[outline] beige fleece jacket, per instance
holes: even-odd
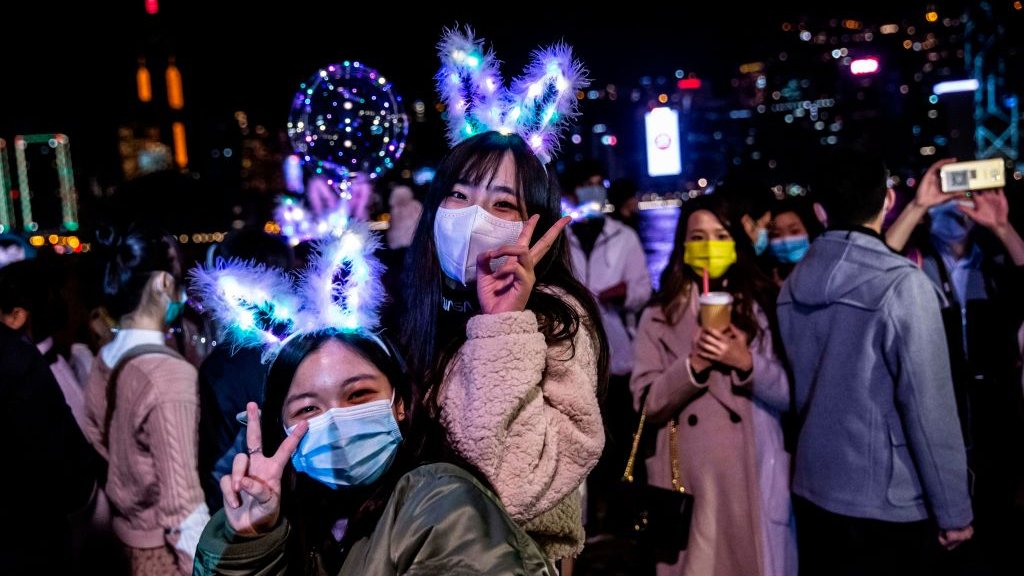
[[[512,518],[532,532],[551,559],[574,555],[582,549],[583,539],[580,486],[599,459],[605,441],[597,396],[596,344],[584,326],[579,328],[573,342],[548,347],[534,313],[528,310],[490,315],[480,314],[468,320],[467,339],[452,362],[440,391],[441,418],[453,448],[482,472],[493,485]]]

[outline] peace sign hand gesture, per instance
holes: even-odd
[[[240,534],[250,536],[270,531],[277,525],[280,511],[281,477],[291,457],[308,428],[307,421],[300,422],[292,433],[283,441],[275,454],[270,457],[262,453],[262,439],[258,407],[251,401],[246,407],[248,419],[246,431],[247,453],[240,453],[235,456],[231,474],[221,477],[220,484],[224,497],[226,517],[231,527]]]
[[[560,219],[530,248],[530,243],[539,219],[539,215],[533,215],[527,222],[516,243],[479,254],[477,258],[477,287],[478,297],[482,311],[486,314],[496,314],[504,312],[525,310],[528,300],[536,281],[534,267],[548,251],[571,219],[567,216]],[[506,257],[506,261],[496,270],[492,272],[491,259]]]

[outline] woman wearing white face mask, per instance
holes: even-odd
[[[332,575],[463,574],[553,574],[535,543],[507,516],[496,496],[466,470],[446,463],[420,465],[419,448],[430,433],[428,425],[414,425],[413,390],[396,352],[382,340],[365,332],[322,331],[299,336],[287,342],[269,370],[262,415],[253,402],[247,406],[247,452],[236,456],[232,473],[220,479],[225,503],[204,531],[194,566],[197,574],[328,574]]]
[[[520,135],[485,132],[459,143],[441,164],[424,204],[424,212],[407,259],[403,337],[415,374],[425,382],[427,409],[438,416],[447,434],[447,446],[478,469],[495,488],[513,518],[528,529],[551,559],[576,555],[583,544],[580,486],[601,455],[604,439],[597,396],[607,378],[608,348],[592,296],[571,274],[568,245],[562,231],[568,219],[560,217],[559,194],[551,188],[543,165]]]

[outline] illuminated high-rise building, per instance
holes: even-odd
[[[965,64],[966,22],[964,13],[922,4],[918,10],[908,6],[900,11],[904,16],[875,21],[809,18],[781,23],[775,39],[760,57],[761,70],[754,81],[762,86],[763,101],[755,102],[758,93],[750,88],[754,65],[743,65],[732,83],[738,94],[732,116],[750,132],[735,160],[742,162],[763,158],[794,173],[806,172],[814,148],[866,137],[900,163],[899,168],[910,174],[919,173],[939,156],[973,154],[972,110],[954,97],[940,97],[933,93],[935,84],[969,77]],[[1008,26],[1013,24],[1002,14]],[[970,96],[959,99],[970,102]]]
[[[119,130],[119,148],[124,176],[128,179],[173,167],[183,170],[189,167],[189,127],[187,102],[185,98],[185,79],[173,49],[171,39],[160,12],[158,0],[140,0],[138,8],[143,9],[140,48],[135,69],[135,104]]]

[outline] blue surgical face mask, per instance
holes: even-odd
[[[607,190],[602,184],[596,184],[581,187],[576,189],[576,194],[580,205],[591,203],[595,203],[603,206],[607,201]]]
[[[187,295],[183,289],[177,300],[171,300],[168,304],[166,311],[164,320],[166,325],[170,326],[181,316],[187,301]]]
[[[779,263],[789,263],[794,264],[803,259],[810,247],[809,239],[806,234],[789,236],[773,239],[770,244],[771,253]]]
[[[757,256],[762,255],[769,246],[769,238],[767,229],[762,227],[757,229],[756,233],[757,233],[756,239],[753,244],[754,251]]]
[[[332,488],[368,485],[380,478],[393,462],[402,437],[392,410],[391,401],[381,400],[351,407],[333,408],[322,414],[308,420],[309,428],[292,457],[292,463],[295,469]],[[293,425],[285,430],[289,435],[295,430]]]
[[[966,217],[959,210],[955,202],[949,202],[929,209],[931,220],[931,235],[939,242],[947,245],[962,242],[966,239],[969,232],[969,228]]]

